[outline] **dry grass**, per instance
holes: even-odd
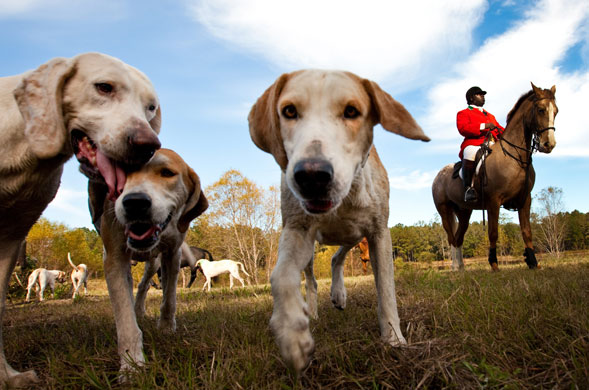
[[[492,274],[484,262],[471,262],[466,272],[455,273],[433,268],[426,269],[405,265],[396,268],[397,291],[401,322],[409,346],[395,349],[380,343],[376,316],[375,288],[371,277],[347,278],[348,306],[344,312],[333,309],[329,300],[329,281],[319,281],[319,320],[311,322],[317,346],[313,362],[298,381],[284,366],[268,327],[272,304],[268,286],[229,290],[217,288],[210,294],[180,288],[178,299],[178,331],[174,334],[160,334],[155,325],[160,299],[159,292],[152,291],[148,300],[148,317],[142,324],[147,364],[128,388],[153,389],[289,389],[293,388],[364,389],[514,388],[587,388],[589,381],[589,257],[576,254],[559,260],[541,259],[543,269],[530,272],[522,262],[502,265],[502,272]],[[91,296],[76,301],[60,300],[10,306],[5,316],[4,330],[7,359],[18,369],[35,369],[49,389],[121,388],[117,383],[118,360],[114,322],[104,282],[94,280],[90,287]]]

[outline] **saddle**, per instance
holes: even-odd
[[[478,151],[475,157],[475,165],[476,167],[474,176],[476,180],[476,178],[479,174],[480,169],[483,165],[481,159],[482,161],[483,156],[488,156],[491,152],[490,148],[481,147]],[[459,161],[454,164],[452,178],[455,179],[460,178],[460,171],[462,167],[462,161]]]
[[[493,151],[487,146],[486,148],[484,143],[482,148],[480,148],[476,155],[475,160],[475,165],[476,167],[474,177],[475,181],[475,185],[477,188],[482,190],[482,186],[481,181],[477,181],[478,176],[484,177],[486,173],[484,172],[485,167],[484,160],[480,161],[487,156]],[[527,195],[526,191],[523,191],[515,197],[509,200],[502,205],[506,210],[516,211],[522,208],[526,199]],[[452,179],[460,179],[460,173],[462,166],[462,160],[455,163],[453,168]],[[482,173],[480,175],[480,169],[483,169]]]

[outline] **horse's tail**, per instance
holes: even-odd
[[[246,271],[243,263],[239,262],[236,263],[241,267],[242,272],[246,275],[246,276],[251,277]]]
[[[204,253],[208,255],[210,261],[214,261],[214,259],[212,255],[208,250],[204,249],[201,248],[201,249]]]
[[[78,267],[75,265],[71,259],[71,258],[69,251],[67,255],[68,261],[72,267],[73,267],[75,271],[79,271]]]

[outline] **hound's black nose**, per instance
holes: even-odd
[[[307,198],[320,198],[326,196],[333,179],[334,172],[331,163],[322,159],[312,158],[298,161],[294,168],[294,178],[299,188],[302,195]]]
[[[127,218],[135,220],[144,218],[149,216],[149,212],[151,207],[152,202],[150,197],[144,193],[138,192],[136,193],[132,193],[125,195],[122,201],[123,207],[125,211]]]

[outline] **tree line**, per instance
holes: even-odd
[[[252,283],[267,283],[277,259],[281,227],[279,190],[274,187],[263,189],[234,169],[227,172],[215,183],[204,190],[211,207],[191,225],[186,238],[187,244],[209,250],[217,260],[226,258],[241,261],[252,276]],[[95,230],[84,228],[71,229],[62,224],[51,222],[42,218],[32,228],[27,238],[27,258],[31,267],[68,270],[67,253],[71,252],[74,263],[86,263],[95,277],[103,277],[102,256],[102,241]],[[562,211],[562,190],[550,187],[541,191],[534,201],[538,206],[531,218],[536,251],[558,254],[567,250],[589,250],[589,213]],[[398,224],[390,228],[394,261],[419,262],[430,262],[449,259],[450,253],[445,233],[438,216],[430,222],[407,226]],[[524,250],[519,224],[503,219],[499,223],[499,238],[497,252],[498,256],[521,256]],[[467,257],[487,256],[488,248],[487,227],[480,222],[472,222],[465,236],[462,254]],[[315,270],[318,278],[330,276],[330,259],[337,248],[317,245],[315,252]],[[358,275],[362,273],[359,251],[351,250],[345,271],[347,275]]]

